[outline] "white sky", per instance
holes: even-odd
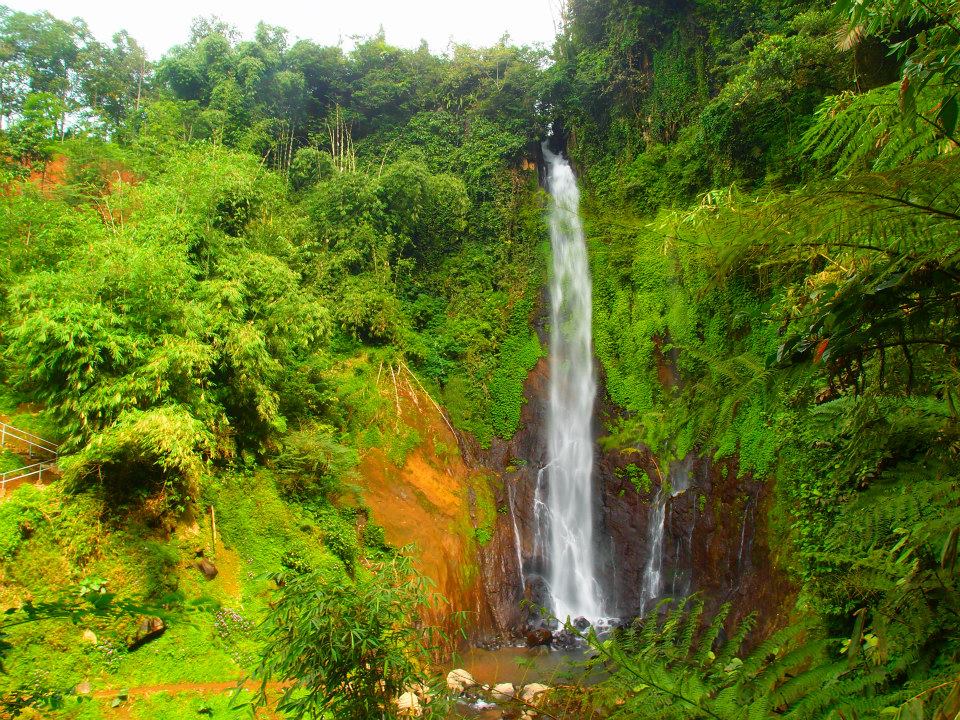
[[[11,9],[32,12],[45,10],[62,19],[83,18],[97,38],[107,42],[115,31],[125,29],[146,48],[151,59],[158,59],[169,47],[187,41],[191,20],[198,15],[215,15],[237,27],[245,38],[252,36],[258,20],[284,27],[290,32],[291,42],[299,38],[310,39],[324,45],[335,44],[342,38],[346,50],[352,46],[350,35],[372,35],[383,25],[388,43],[413,49],[425,38],[434,53],[443,53],[451,40],[476,46],[492,45],[507,31],[516,44],[552,43],[559,0],[334,0],[297,1],[293,0],[151,0],[0,0]]]

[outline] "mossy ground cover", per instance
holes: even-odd
[[[7,450],[0,449],[0,472],[4,472],[22,467],[24,466],[25,462],[21,457]]]
[[[51,442],[58,442],[62,434],[58,429],[55,420],[46,413],[38,406],[31,404],[31,398],[27,395],[14,391],[3,383],[0,383],[0,416],[6,417],[6,422],[21,430],[38,436]]]
[[[259,647],[255,629],[275,586],[268,576],[292,562],[307,563],[332,577],[345,575],[344,563],[324,543],[324,533],[344,529],[283,500],[278,494],[273,476],[269,472],[226,474],[208,486],[210,503],[216,508],[218,539],[216,554],[211,552],[209,513],[187,519],[173,528],[152,528],[135,509],[122,518],[107,512],[105,500],[88,494],[69,495],[59,486],[19,488],[0,505],[0,572],[3,604],[14,606],[28,597],[40,601],[75,593],[88,584],[142,599],[167,621],[164,635],[131,652],[126,647],[136,628],[136,617],[108,624],[94,620],[79,625],[53,620],[13,629],[8,637],[14,648],[8,656],[3,681],[6,691],[30,683],[66,691],[87,680],[96,691],[178,683],[211,683],[235,680],[253,670]],[[198,547],[221,571],[215,580],[206,580],[195,566]],[[166,705],[165,717],[193,717],[179,700],[155,701]],[[67,717],[96,717],[93,710],[83,705],[68,712]],[[24,523],[30,523],[29,537],[24,537]]]

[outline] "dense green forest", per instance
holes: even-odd
[[[363,459],[375,448],[398,468],[421,446],[443,462],[467,461],[405,417],[401,395],[438,414],[479,454],[519,430],[526,376],[546,352],[533,326],[547,274],[546,198],[538,178],[539,144],[551,131],[578,171],[593,275],[594,343],[606,395],[621,411],[601,442],[609,448],[647,447],[665,464],[693,452],[720,460],[773,488],[766,520],[778,565],[793,587],[780,630],[764,638],[696,596],[602,639],[588,635],[602,682],[553,692],[543,718],[956,718],[960,712],[960,506],[960,163],[960,4],[953,0],[571,0],[553,48],[454,46],[445,56],[391,46],[381,34],[347,49],[289,40],[287,31],[261,23],[251,40],[214,18],[195,20],[188,40],[154,63],[126,32],[104,45],[79,21],[0,10],[0,420],[60,442],[60,478],[42,487],[26,483],[0,498],[0,682],[0,717],[147,718],[227,717],[264,704],[280,717],[394,718],[397,694],[435,677],[454,639],[418,619],[431,594],[401,548],[392,547],[362,501]],[[237,680],[257,680],[233,701],[167,693],[126,706],[128,688]],[[479,547],[490,541],[490,490],[472,486],[464,541]],[[164,617],[169,632],[139,649],[135,617]],[[189,563],[206,543],[223,580],[209,584]],[[448,705],[437,692],[423,713],[444,718]],[[0,471],[26,464],[0,448]],[[83,690],[92,677],[110,694]]]

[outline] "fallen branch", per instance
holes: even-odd
[[[435,407],[458,442],[459,444],[459,437],[444,411],[438,403],[433,398],[416,376],[410,370],[401,359],[400,364],[406,371],[417,383],[424,393]]]
[[[399,422],[401,414],[401,408],[399,398],[399,394],[397,386],[396,375],[393,368],[392,363],[390,363],[389,366],[392,378],[393,378],[393,383],[395,394],[396,406],[397,412],[395,420],[395,430]]]

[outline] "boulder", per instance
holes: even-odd
[[[552,646],[557,649],[564,649],[564,650],[577,648],[580,644],[580,638],[576,635],[568,630],[564,629],[554,634]]]
[[[409,691],[402,694],[396,701],[398,708],[398,716],[403,717],[421,717],[423,712],[420,703],[419,699],[414,692]]]
[[[196,566],[203,574],[207,580],[213,580],[218,574],[218,570],[215,565],[205,558],[201,558]]]
[[[553,640],[553,634],[548,628],[538,628],[528,631],[525,637],[526,643],[528,647],[533,647],[550,645]]]
[[[550,691],[550,687],[540,683],[530,683],[523,687],[520,694],[520,699],[525,703],[529,705],[538,706],[540,701],[542,701],[541,695]]]
[[[407,690],[412,692],[425,704],[429,704],[432,697],[431,688],[425,683],[417,683],[408,687]]]
[[[448,689],[452,692],[460,694],[477,684],[473,677],[469,672],[463,669],[455,669],[448,673],[446,680]]]
[[[496,701],[502,701],[512,699],[515,694],[515,689],[512,683],[501,683],[494,686],[491,692],[492,698]]]
[[[95,633],[91,629],[87,629],[83,631],[82,637],[84,641],[94,645],[98,644],[98,639]]]
[[[591,625],[590,621],[585,618],[581,616],[576,618],[573,622],[573,626],[582,632],[587,630]]]
[[[84,680],[75,687],[75,691],[77,695],[89,695],[92,691],[92,685],[89,680]]]
[[[132,638],[128,641],[128,650],[132,651],[137,649],[146,643],[160,637],[165,631],[167,626],[161,618],[156,617],[144,618],[140,621],[136,632]]]

